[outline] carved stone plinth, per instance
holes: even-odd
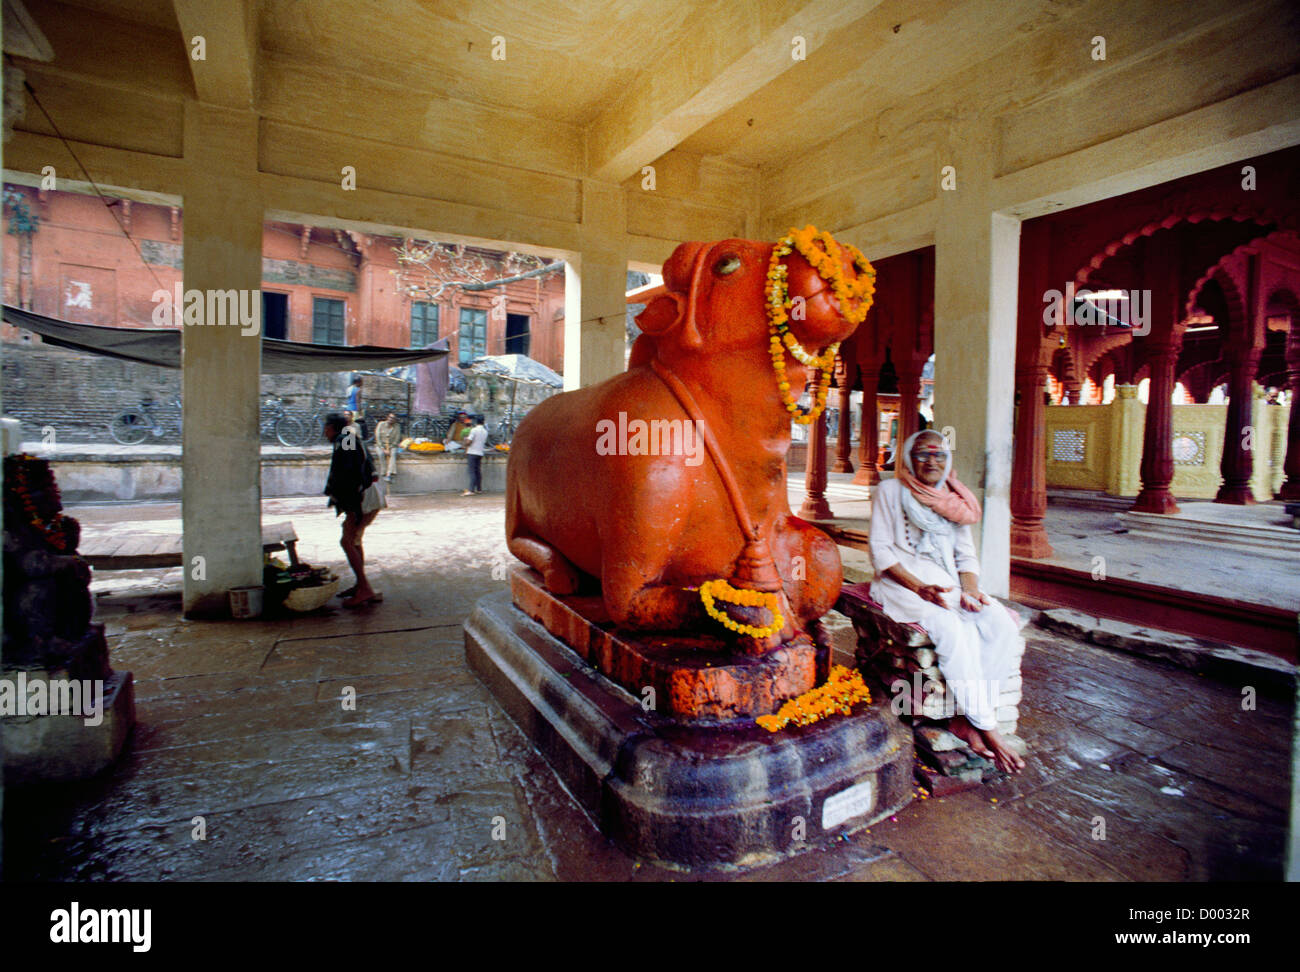
[[[746,718],[707,722],[670,716],[663,706],[647,710],[644,697],[621,688],[522,610],[504,592],[481,599],[465,625],[467,661],[547,761],[600,830],[634,856],[675,867],[740,868],[756,866],[821,845],[857,831],[898,810],[912,799],[912,737],[884,704],[859,705],[852,715],[831,718],[810,726],[770,733]],[[580,644],[609,645],[608,633],[594,626],[554,608],[552,614],[569,617],[569,635]],[[660,694],[660,701],[674,698],[673,690]]]
[[[696,720],[750,719],[775,712],[783,702],[813,688],[819,679],[816,645],[804,635],[759,658],[734,654],[729,640],[704,634],[678,635],[618,631],[613,627],[600,596],[555,596],[545,589],[537,572],[520,566],[511,575],[513,601],[526,615],[538,622],[598,671],[639,698],[652,699],[656,710],[671,716]]]

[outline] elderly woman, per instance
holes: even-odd
[[[1026,764],[997,731],[996,708],[1001,683],[1015,673],[1014,651],[1019,631],[1003,607],[979,590],[978,565],[970,529],[982,516],[977,498],[951,474],[951,454],[943,437],[934,431],[921,431],[909,437],[900,450],[894,479],[883,481],[874,492],[870,529],[870,551],[876,575],[870,594],[896,622],[920,624],[934,641],[939,667],[952,693],[959,713],[949,727],[978,754],[993,760],[1004,772],[1019,772]]]

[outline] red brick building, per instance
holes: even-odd
[[[402,292],[397,274],[400,238],[280,222],[266,222],[263,249],[263,323],[266,335],[295,341],[351,345],[420,346],[449,335],[454,361],[463,362],[483,354],[524,353],[560,373],[563,369],[564,277],[562,270],[485,291],[446,290],[434,300],[413,299]],[[181,281],[183,222],[182,208],[114,200],[117,219],[97,197],[6,184],[4,300],[35,312],[75,322],[119,326],[154,326],[155,291],[172,288]],[[490,264],[490,279],[511,274],[501,253],[470,248],[468,256]],[[2,334],[6,340],[25,339],[28,334],[5,323]],[[27,221],[16,211],[25,206]]]

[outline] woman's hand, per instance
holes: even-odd
[[[969,591],[963,591],[960,599],[961,607],[968,611],[977,612],[983,609],[983,607],[991,603],[989,597],[981,591],[976,589]]]
[[[953,589],[950,587],[945,587],[934,584],[917,586],[915,593],[924,600],[931,602],[942,607],[948,607],[944,595]]]

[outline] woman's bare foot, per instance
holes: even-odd
[[[988,730],[978,730],[992,751],[992,757],[998,768],[1004,772],[1014,774],[1019,773],[1026,765],[1024,760],[1013,750],[1008,746],[1004,738],[995,728]]]
[[[948,727],[950,731],[961,739],[978,755],[991,760],[995,758],[995,754],[986,744],[984,735],[963,716],[959,715],[952,718]]]

